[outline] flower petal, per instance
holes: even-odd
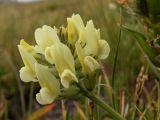
[[[78,58],[82,66],[83,69],[84,63],[85,53],[83,48],[82,47],[79,42],[76,42],[75,46],[77,55],[78,55]]]
[[[73,14],[71,18],[67,18],[67,22],[68,26],[67,25],[68,31],[68,42],[73,45],[74,45],[77,40],[78,40],[80,29],[82,29],[84,26],[83,22],[79,14],[75,15]]]
[[[35,51],[34,47],[29,45],[29,44],[24,41],[24,40],[23,38],[20,42],[20,46],[21,46],[26,49],[28,53],[35,53]]]
[[[85,73],[88,73],[89,74],[95,71],[95,70],[100,68],[100,64],[92,57],[90,56],[86,56],[84,60],[85,68]]]
[[[34,66],[36,62],[35,57],[34,59],[33,54],[30,53],[26,50],[28,49],[21,45],[18,45],[19,51],[23,61],[26,67],[27,66],[33,73],[35,70],[35,66]]]
[[[79,43],[77,42],[75,46],[76,46],[76,51],[80,62],[82,66],[82,72],[85,74],[89,74],[100,67],[99,63],[92,57],[90,56],[85,56],[84,50],[83,49]]]
[[[55,98],[59,95],[60,91],[60,85],[59,81],[55,78],[53,74],[51,74],[47,66],[41,65],[37,63],[36,62],[35,68],[36,74],[39,81],[40,86],[43,88],[47,88],[50,92],[53,98]]]
[[[35,44],[34,49],[36,53],[40,53],[43,54],[43,52],[39,46],[37,44],[36,46]]]
[[[68,88],[70,84],[74,82],[78,82],[78,80],[74,73],[68,69],[65,69],[61,75],[61,81],[62,85],[66,88]]]
[[[76,21],[77,28],[78,27],[84,27],[84,24],[80,15],[78,14],[75,15],[74,13],[72,16],[72,20],[73,18],[75,22]]]
[[[43,88],[39,91],[41,92],[36,94],[36,99],[38,102],[39,103],[43,105],[47,104],[51,104],[54,100],[55,98],[51,95],[50,91],[46,88]]]
[[[101,59],[106,59],[108,56],[110,52],[110,47],[108,43],[104,40],[99,40],[99,44],[100,48],[99,46],[100,49],[98,58]]]
[[[35,34],[35,39],[38,45],[39,45],[43,52],[44,50],[45,52],[46,47],[48,47],[58,42],[59,42],[59,38],[58,38],[56,30],[55,31],[52,27],[45,25],[41,28],[36,29]]]
[[[54,64],[54,57],[53,59],[51,52],[52,52],[51,48],[52,50],[52,47],[47,47],[45,51],[45,58],[50,64]]]
[[[70,50],[67,46],[61,43],[57,43],[59,44],[52,45],[51,47],[47,48],[46,53],[45,51],[45,56],[48,61],[48,62],[56,64],[55,65],[57,70],[58,70],[59,74],[63,74],[61,73],[65,70],[63,69],[69,69],[73,72],[75,72],[74,59]]]
[[[73,45],[75,44],[75,43],[78,39],[79,34],[77,29],[75,25],[75,22],[70,18],[67,19],[68,24],[67,28],[68,32],[68,42]]]
[[[20,77],[23,82],[30,82],[31,81],[35,82],[38,81],[34,78],[36,77],[34,73],[27,67],[22,67],[19,72],[20,72]]]
[[[98,42],[99,38],[98,40],[99,37],[98,32],[94,27],[94,25],[92,21],[90,20],[91,21],[87,22],[87,24],[85,28],[85,29],[80,32],[80,36],[79,40],[81,44],[81,42],[85,45],[82,45],[85,50],[85,54],[87,55],[96,56],[98,53],[99,45],[98,47]]]

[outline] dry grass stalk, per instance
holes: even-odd
[[[137,106],[139,106],[140,100],[144,86],[145,81],[148,80],[148,76],[144,68],[145,67],[141,67],[140,73],[139,74],[137,78],[136,88],[135,93],[135,101]]]

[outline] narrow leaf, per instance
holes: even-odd
[[[55,106],[54,104],[50,104],[52,105],[48,105],[39,109],[38,110],[31,114],[27,120],[38,120],[48,114]]]
[[[143,35],[143,34],[133,30],[125,26],[122,26],[123,29],[129,31],[127,32],[131,33],[131,35],[135,37],[136,40],[140,46],[142,50],[153,64],[156,66],[160,67],[160,63],[154,58],[156,58],[156,54],[153,49],[152,49],[146,41],[148,39],[144,36],[146,35]]]

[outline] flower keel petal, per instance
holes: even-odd
[[[74,82],[78,82],[78,80],[74,73],[69,70],[70,69],[65,69],[62,74],[61,77],[61,81],[62,85],[66,88],[68,88],[70,84]]]

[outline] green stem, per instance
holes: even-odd
[[[80,89],[84,96],[88,97],[88,98],[98,105],[105,110],[116,120],[125,120],[125,118],[124,118],[117,112],[111,107],[99,98],[90,92],[88,91],[79,84],[76,85],[80,88]]]
[[[114,60],[113,68],[112,77],[111,85],[113,90],[115,91],[115,75],[117,62],[119,49],[121,37],[122,32],[121,29],[122,23],[121,22],[122,20],[120,22],[120,28],[119,32],[118,41],[117,45],[116,52]],[[114,109],[117,110],[117,108],[115,96],[114,92],[112,92],[112,100]],[[120,11],[120,19],[122,19],[121,14],[123,14],[121,12],[121,8]]]
[[[112,78],[112,87],[114,91],[115,89],[115,75],[117,60],[118,56],[119,46],[121,38],[121,29],[120,27],[119,36],[118,42],[117,46],[116,53],[114,61],[113,69]],[[115,96],[113,91],[112,95],[113,105],[115,110],[117,110],[116,101]]]
[[[15,77],[17,81],[18,86],[20,95],[20,99],[22,112],[22,115],[24,118],[25,114],[25,109],[26,111],[25,103],[24,92],[23,87],[21,83],[21,82],[17,68],[13,62],[13,61],[10,54],[6,51],[4,51],[5,59],[10,67],[11,67],[11,69],[15,75]]]
[[[96,111],[95,117],[96,115],[96,120],[100,120],[100,115],[99,106],[96,105],[95,107]],[[101,76],[98,80],[97,95],[98,96],[100,95],[101,85],[100,87],[101,81]]]
[[[34,88],[34,83],[31,83],[30,88],[29,100],[28,113],[28,117],[31,113],[32,111],[33,100]]]

